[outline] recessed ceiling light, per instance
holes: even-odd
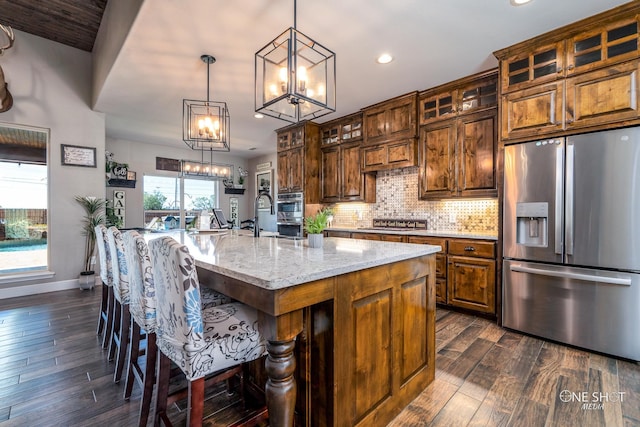
[[[511,5],[516,6],[524,5],[525,4],[530,2],[532,0],[510,0]]]
[[[394,58],[390,55],[385,53],[385,54],[380,55],[377,59],[377,63],[381,64],[385,64],[390,63],[393,59]]]
[[[257,114],[254,114],[254,117],[258,119],[260,119],[264,117],[264,115],[259,113],[255,113]]]

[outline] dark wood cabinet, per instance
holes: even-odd
[[[417,149],[416,145],[417,129],[417,92],[413,92],[363,109],[364,134],[362,156],[362,172],[369,172],[415,166],[417,162]]]
[[[417,165],[417,147],[415,139],[405,139],[372,146],[362,146],[362,172],[373,172],[375,171],[395,169]]]
[[[311,122],[307,122],[300,124],[292,125],[276,131],[278,147],[277,162],[278,193],[304,192],[305,203],[320,203],[319,160],[319,145],[320,135],[319,126]]]
[[[456,117],[461,114],[467,114],[477,111],[497,106],[498,88],[498,81],[497,70],[494,69],[466,77],[419,93],[419,124],[423,125]]]
[[[420,162],[419,175],[419,198],[424,199],[435,199],[453,197],[497,197],[497,112],[494,107],[486,111],[460,116],[456,119],[433,123],[422,127],[418,146]]]
[[[609,128],[617,126],[626,126],[640,123],[638,80],[640,68],[640,4],[633,2],[558,29],[494,53],[500,64],[502,110],[500,137],[507,143]]]
[[[389,241],[419,244],[426,244],[439,246],[443,249],[436,253],[436,277],[435,284],[436,302],[451,307],[459,307],[492,316],[496,316],[496,294],[497,242],[489,240],[452,238],[358,231],[353,232],[336,230],[327,230],[325,234],[329,237],[350,237],[354,239]]]
[[[368,107],[363,109],[364,131],[364,145],[370,145],[407,138],[415,138],[417,134],[417,92],[413,92]]]
[[[420,136],[418,142],[419,170],[419,198],[424,199],[436,199],[456,197],[497,197],[497,82],[498,78],[497,69],[487,71],[463,78],[420,93]]]
[[[321,176],[320,180],[321,202],[327,203],[357,201],[370,203],[375,202],[376,192],[375,175],[364,173],[362,169],[361,152],[362,132],[362,113],[357,113],[328,122],[321,126],[322,141],[321,150]]]
[[[450,305],[490,314],[496,314],[495,302],[496,298],[496,242],[491,242],[462,239],[453,239],[449,241],[447,261],[448,265],[447,282],[447,300]]]

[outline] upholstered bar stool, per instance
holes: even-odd
[[[98,319],[97,332],[98,335],[104,334],[102,337],[102,347],[107,348],[109,344],[111,336],[113,319],[114,305],[113,282],[113,275],[110,251],[107,241],[107,228],[101,224],[95,227],[95,232],[100,264],[100,273],[102,284],[102,293],[100,310]]]
[[[151,405],[151,401],[155,379],[155,373],[157,353],[156,340],[156,304],[155,287],[148,247],[143,237],[137,231],[130,231],[123,234],[123,239],[125,250],[125,257],[129,274],[130,296],[129,310],[131,315],[131,324],[129,350],[124,398],[129,399],[131,395],[134,381],[138,381],[142,389],[142,393],[139,417],[139,426],[146,427]],[[146,339],[146,345],[141,348],[142,339]]]
[[[225,380],[242,371],[241,364],[259,358],[266,353],[266,342],[257,329],[257,310],[237,302],[202,310],[200,287],[194,261],[187,248],[168,236],[149,241],[157,301],[157,341],[158,349],[157,392],[155,424],[159,426],[161,421],[171,425],[166,412],[169,401],[173,402],[185,397],[184,393],[178,396],[168,396],[171,362],[175,363],[186,377],[188,384],[186,396],[188,400],[187,425],[191,426],[202,425],[205,388],[205,377],[215,374],[207,383]],[[267,418],[265,407],[252,418],[254,422]]]
[[[121,232],[114,226],[108,228],[107,233],[107,240],[111,254],[113,274],[114,302],[114,311],[112,332],[109,347],[109,361],[115,358],[116,364],[114,375],[114,382],[119,382],[122,376],[126,358],[129,339],[130,319],[129,305],[130,297],[129,283],[127,266],[125,258],[125,250]]]

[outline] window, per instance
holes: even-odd
[[[48,133],[21,127],[0,126],[0,275],[44,271],[48,270],[48,225],[47,216],[48,204],[46,150]]]
[[[199,228],[200,213],[204,210],[210,211],[218,206],[218,181],[174,177],[144,176],[143,184],[144,198],[144,219],[145,227],[153,229]],[[186,225],[182,226],[183,220]]]

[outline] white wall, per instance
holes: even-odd
[[[89,107],[91,95],[91,54],[15,30],[16,38],[15,45],[0,58],[0,62],[14,100],[13,109],[0,114],[0,122],[33,126],[49,129],[50,137],[48,151],[49,177],[49,267],[55,274],[54,278],[0,284],[0,299],[7,288],[51,282],[68,283],[77,277],[82,268],[84,243],[80,224],[84,211],[74,199],[75,195],[100,196],[104,195],[104,165],[105,119],[103,114],[92,111]],[[95,147],[97,152],[97,168],[61,166],[61,144],[66,144]]]
[[[136,172],[137,181],[135,189],[108,187],[106,193],[108,199],[113,199],[113,190],[125,190],[126,196],[125,227],[142,227],[144,222],[143,203],[143,175],[170,176],[178,176],[175,172],[160,171],[156,170],[156,157],[161,157],[182,160],[201,161],[201,153],[188,148],[183,141],[176,141],[175,146],[167,146],[134,141],[107,138],[106,145],[106,150],[112,153],[114,161],[121,163],[128,163],[130,171]],[[236,196],[239,201],[239,219],[243,220],[253,216],[253,202],[251,189],[246,190],[244,195],[234,195],[224,194],[224,186],[220,182],[220,207],[229,220],[229,199]],[[214,152],[213,163],[233,164],[236,183],[238,175],[238,167],[247,168],[247,160],[224,152]],[[205,161],[210,161],[209,156],[205,155]]]
[[[274,153],[272,154],[254,158],[249,160],[249,172],[248,181],[249,183],[247,192],[249,196],[251,215],[246,217],[240,216],[241,220],[253,217],[255,213],[255,209],[254,205],[257,194],[256,187],[256,179],[257,165],[264,163],[270,162],[273,173],[272,189],[274,202],[277,198],[277,154],[275,151],[275,140],[274,143]],[[270,215],[270,211],[261,211],[259,213],[259,223],[261,228],[267,231],[277,231],[277,215]]]

